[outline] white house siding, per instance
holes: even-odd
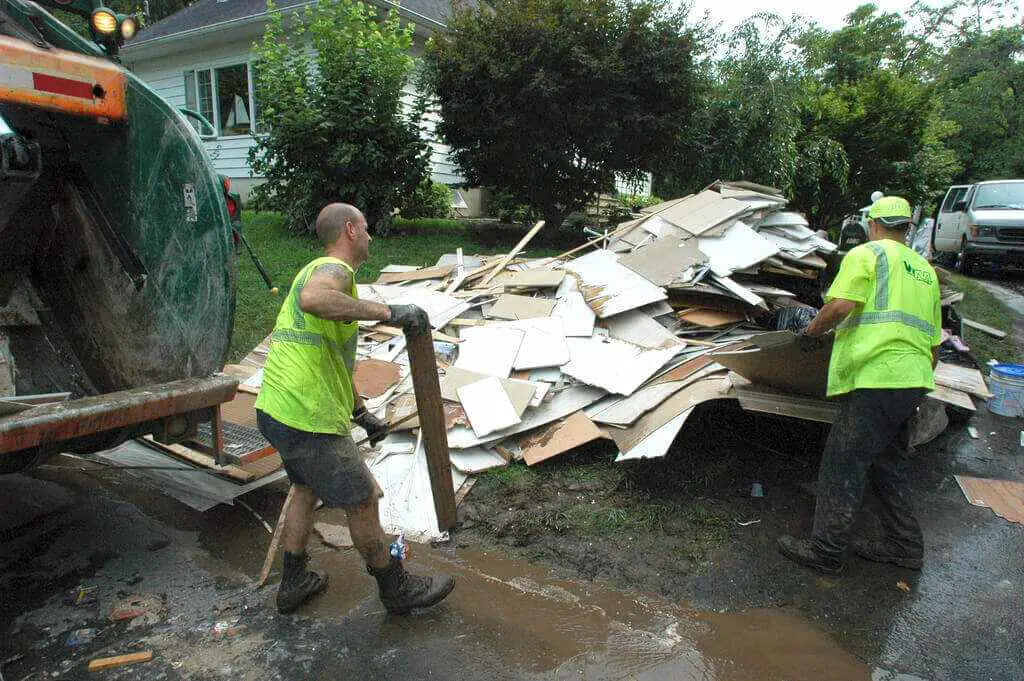
[[[252,37],[245,39],[187,52],[180,52],[152,59],[129,60],[129,68],[174,107],[186,107],[184,73],[189,70],[224,67],[252,61]],[[205,144],[216,171],[235,180],[251,180],[258,183],[261,178],[252,174],[248,161],[249,150],[256,143],[251,135],[241,135],[208,140]],[[434,132],[438,115],[431,111],[425,118],[423,136],[430,146],[431,173],[433,181],[450,185],[464,182],[450,156],[450,148],[436,139]],[[404,99],[410,104],[416,92],[406,89]]]

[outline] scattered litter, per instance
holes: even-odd
[[[83,585],[80,584],[66,593],[63,600],[64,604],[76,607],[95,605],[98,601],[96,593],[97,591],[97,586]]]
[[[750,495],[753,498],[762,498],[765,496],[763,487],[761,483],[756,482],[751,484]]]
[[[65,642],[65,646],[72,648],[87,644],[94,640],[98,632],[97,628],[83,628],[72,631],[68,636]]]
[[[153,659],[153,651],[145,651],[143,652],[121,655],[112,657],[98,658],[91,660],[88,664],[88,671],[96,671],[118,667],[136,663],[145,662],[149,661]]]
[[[313,529],[319,536],[325,545],[335,548],[351,548],[354,544],[348,527],[340,525],[325,523],[315,523]]]
[[[911,589],[910,584],[903,580],[899,580],[896,584],[897,588],[906,593],[910,593]]]
[[[218,641],[234,637],[243,632],[247,629],[246,625],[240,623],[240,618],[236,617],[229,620],[221,620],[216,622],[211,626],[209,631],[212,638]]]
[[[747,521],[742,521],[736,520],[736,524],[741,527],[745,527],[757,524],[761,522],[760,518]]]
[[[1008,521],[1024,525],[1024,483],[1014,481],[980,478],[961,475],[954,476],[964,495],[970,504],[981,507],[989,508],[997,515]]]
[[[159,622],[166,610],[163,600],[157,596],[136,594],[128,596],[117,601],[113,605],[108,615],[108,619],[113,622],[127,620],[132,620],[132,626]]]
[[[980,436],[979,432],[976,428],[972,426],[968,426],[967,431],[969,435],[972,439],[978,439]]]

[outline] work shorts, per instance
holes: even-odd
[[[329,507],[352,507],[382,496],[375,480],[363,461],[353,440],[349,435],[341,435],[309,432],[293,428],[278,421],[261,410],[257,410],[257,425],[261,433],[280,453],[283,465],[291,483],[309,487]]]

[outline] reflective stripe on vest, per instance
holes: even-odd
[[[884,249],[880,244],[873,242],[869,242],[866,247],[876,254],[876,264],[875,269],[876,283],[875,306],[877,310],[886,310],[888,306],[889,270],[889,264],[887,255]]]
[[[851,315],[840,325],[840,329],[846,329],[861,325],[887,323],[900,323],[918,330],[926,334],[932,339],[936,330],[932,324],[920,318],[903,311],[892,310],[868,312]]]
[[[347,369],[351,372],[354,366],[355,347],[358,341],[358,333],[354,333],[344,344],[340,345],[332,339],[328,338],[316,333],[291,329],[277,329],[272,332],[271,339],[275,341],[284,341],[320,348],[324,343],[335,354],[342,359]]]

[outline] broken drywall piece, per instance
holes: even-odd
[[[447,277],[455,269],[455,265],[443,265],[426,268],[401,271],[381,272],[376,282],[379,284],[387,284],[410,281],[415,281],[431,279],[441,279]]]
[[[1020,482],[1004,480],[979,478],[956,474],[955,478],[968,502],[976,506],[989,508],[998,516],[1010,522],[1018,524],[1024,524],[1024,483]]]
[[[619,462],[629,460],[657,458],[664,457],[667,453],[679,432],[693,409],[691,408],[682,412],[626,451],[621,451],[614,461]]]
[[[603,324],[608,330],[610,337],[650,349],[680,348],[686,344],[679,339],[669,330],[646,314],[639,310],[631,310],[603,320]]]
[[[750,305],[768,309],[764,299],[728,277],[723,277],[716,274],[712,274],[712,281],[734,296]]]
[[[466,370],[503,378],[507,378],[511,372],[525,335],[523,331],[513,328],[486,325],[488,326],[467,327],[459,332],[463,341],[459,346],[459,354],[454,366]]]
[[[702,403],[719,399],[736,399],[731,385],[724,382],[721,374],[715,374],[697,381],[676,392],[657,407],[644,415],[627,429],[610,428],[606,431],[619,447],[621,452],[629,452],[649,436],[682,413],[695,407]]]
[[[579,288],[587,303],[599,318],[604,318],[658,301],[665,300],[667,296],[664,290],[617,262],[618,257],[615,253],[605,250],[596,250],[564,265],[565,269],[576,274],[580,278]]]
[[[412,454],[377,457],[366,463],[383,494],[379,502],[379,513],[381,524],[386,532],[392,534],[404,533],[408,540],[425,543],[438,539],[443,535],[438,528],[438,521],[434,505],[425,451],[420,437]],[[453,471],[453,488],[457,490],[466,476],[456,476]]]
[[[563,420],[552,424],[543,430],[520,439],[523,459],[531,466],[566,452],[588,442],[605,437],[604,433],[582,412],[577,412]]]
[[[698,194],[677,202],[669,208],[658,213],[659,217],[693,235],[698,236],[725,222],[739,217],[749,212],[748,206],[738,200],[724,197],[715,191],[705,190]]]
[[[443,293],[419,286],[374,285],[357,285],[357,291],[360,298],[391,305],[406,304],[417,305],[427,313],[431,326],[438,330],[470,308],[468,303]]]
[[[578,337],[590,337],[593,333],[596,317],[594,311],[587,305],[582,294],[577,291],[572,291],[557,300],[556,304],[552,311],[552,317],[560,319],[563,325],[563,334],[567,337],[573,336]]]
[[[751,267],[779,253],[778,247],[766,238],[754,231],[742,221],[738,221],[727,229],[721,237],[699,237],[698,242],[699,251],[708,257],[713,274],[723,277],[729,277],[733,272]]]
[[[402,366],[398,364],[376,359],[364,359],[356,362],[352,381],[358,394],[365,399],[371,399],[379,397],[387,392],[401,379]]]
[[[509,288],[557,288],[561,283],[565,276],[564,270],[557,270],[542,268],[536,268],[517,271],[506,271],[499,274],[491,281],[495,285],[499,285]]]
[[[684,239],[676,236],[662,236],[653,242],[637,249],[631,253],[620,256],[619,263],[645,278],[654,285],[665,286],[674,281],[689,267],[706,261],[705,256],[698,250],[697,239],[690,237]]]
[[[517,320],[549,317],[556,303],[555,299],[539,298],[510,294],[502,294],[497,299],[493,306],[486,312],[486,316],[496,319]]]
[[[628,397],[620,399],[608,398],[611,402],[598,412],[590,412],[591,417],[595,422],[616,426],[629,426],[644,414],[662,403],[666,399],[686,385],[682,380],[651,385],[638,390]]]
[[[507,466],[508,462],[497,453],[482,447],[476,447],[462,450],[452,450],[449,454],[452,465],[457,469],[468,475],[475,475],[494,468]]]
[[[440,386],[442,399],[454,402],[461,402],[458,393],[459,389],[488,377],[486,374],[465,370],[454,366],[447,369],[440,382]],[[535,397],[539,384],[528,381],[509,379],[499,379],[517,414],[521,416]]]
[[[742,313],[734,311],[718,310],[710,308],[691,308],[677,313],[677,318],[681,321],[705,328],[715,328],[732,325],[746,320],[746,315]]]
[[[584,383],[621,395],[630,395],[670,360],[676,354],[677,348],[646,350],[629,343],[613,339],[605,340],[595,337],[590,339],[576,338],[566,338],[570,353],[570,361],[562,367],[562,372]]]
[[[569,353],[565,338],[563,322],[560,318],[542,317],[488,325],[516,329],[523,332],[524,336],[512,367],[517,371],[548,367],[560,366],[569,361]]]
[[[457,393],[475,434],[479,438],[518,424],[521,420],[498,377],[490,376],[479,381],[458,388]]]

